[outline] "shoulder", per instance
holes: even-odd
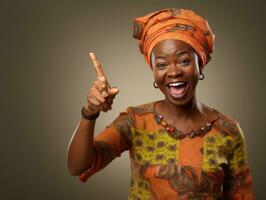
[[[127,108],[127,111],[133,114],[134,115],[144,115],[149,113],[153,113],[154,111],[154,103],[156,102],[147,102],[149,103],[145,103],[134,106],[131,106]]]
[[[221,134],[226,135],[230,135],[234,137],[242,137],[243,135],[243,134],[238,121],[230,116],[227,115],[213,108],[214,111],[217,112],[218,116],[217,120],[215,122],[215,126]]]
[[[130,106],[126,108],[127,109],[123,111],[119,113],[119,114],[116,118],[112,123],[113,124],[118,124],[125,123],[125,122],[130,125],[134,125],[136,120],[139,120],[142,118],[145,118],[146,115],[150,113],[153,113],[154,109],[153,107],[154,103],[155,102],[148,102],[150,103],[145,103],[138,105],[134,106]],[[139,117],[135,118],[137,117],[135,116],[140,116],[140,119]]]

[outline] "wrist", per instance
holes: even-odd
[[[84,105],[81,110],[82,119],[83,118],[87,120],[93,120],[97,119],[100,113],[100,111],[94,114],[89,114],[86,108],[85,107]]]

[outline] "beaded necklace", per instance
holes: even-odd
[[[197,136],[201,136],[201,137],[211,130],[213,123],[219,118],[219,114],[215,119],[208,121],[205,126],[202,127],[197,130],[192,130],[186,133],[185,133],[180,130],[179,130],[174,126],[167,124],[168,123],[164,120],[163,116],[158,113],[157,112],[155,109],[155,104],[157,103],[154,103],[153,112],[154,110],[154,115],[155,119],[158,124],[162,125],[167,132],[169,136],[175,139],[181,140],[187,136],[190,138],[193,138]],[[214,109],[213,109],[214,111],[216,110]]]

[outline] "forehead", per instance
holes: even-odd
[[[155,56],[158,55],[165,54],[169,54],[176,53],[178,51],[183,51],[189,53],[193,52],[193,48],[188,44],[187,43],[180,40],[174,39],[166,39],[168,40],[163,40],[157,43],[153,49],[152,53],[153,52]]]

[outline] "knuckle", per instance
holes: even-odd
[[[101,94],[103,97],[107,97],[108,96],[108,92],[106,92],[105,90],[101,92]]]
[[[90,99],[88,100],[92,101],[94,97],[93,93],[89,93],[91,94],[88,94],[87,99]]]
[[[100,87],[98,86],[101,85],[100,81],[99,80],[95,80],[94,82],[94,86],[96,87]]]
[[[93,85],[97,85],[97,80],[94,80],[93,83]]]
[[[106,78],[104,77],[102,77],[98,80],[101,81],[102,83],[106,83]]]
[[[89,94],[93,93],[93,92],[95,88],[96,87],[92,86],[89,91]]]
[[[91,94],[90,96],[89,94],[87,97],[87,100],[91,102],[92,98]]]
[[[96,82],[96,85],[101,85],[103,83],[99,80],[94,81]]]
[[[107,88],[106,87],[106,84],[102,84],[101,87],[103,89]]]
[[[100,106],[100,102],[96,101],[94,104],[97,106]]]

